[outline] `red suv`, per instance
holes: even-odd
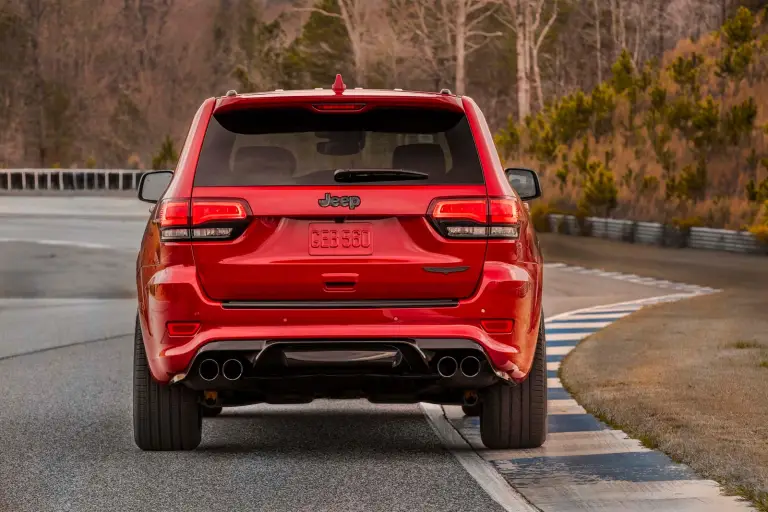
[[[542,310],[542,258],[525,202],[540,196],[539,180],[533,170],[503,169],[484,117],[473,100],[443,91],[439,93],[346,89],[340,77],[331,89],[227,95],[206,100],[195,115],[175,171],[144,174],[138,197],[156,204],[146,228],[137,262],[138,313],[136,324],[134,371],[134,429],[136,445],[145,450],[193,450],[201,441],[202,417],[217,415],[223,407],[262,403],[305,403],[317,398],[366,398],[375,403],[430,403],[463,405],[466,414],[480,416],[482,440],[490,449],[539,447],[546,439],[546,363]]]

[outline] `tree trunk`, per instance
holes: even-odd
[[[528,10],[520,2],[528,0],[516,0],[513,13],[516,36],[517,76],[518,115],[521,122],[529,115],[531,110],[530,103],[530,90],[529,69],[528,54],[529,56],[528,35],[528,31],[525,12]]]
[[[597,64],[597,79],[598,83],[602,83],[602,53],[601,36],[600,11],[598,3],[599,0],[593,0],[594,7],[595,21],[596,54]]]
[[[467,9],[466,0],[458,0],[456,3],[456,10],[455,54],[456,58],[455,67],[455,94],[460,95],[465,94],[466,82],[465,69],[466,49]]]

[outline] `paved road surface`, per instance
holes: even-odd
[[[123,280],[106,287],[93,286],[93,280],[106,279],[105,259],[124,269],[126,278],[130,279],[136,244],[144,225],[139,214],[98,220],[68,215],[67,205],[51,210],[55,218],[9,217],[0,220],[0,277],[5,282],[18,271],[31,275],[45,270],[45,260],[7,255],[36,251],[18,240],[48,240],[52,260],[68,262],[51,274],[56,292],[51,294],[45,286],[0,286],[6,298],[18,287],[24,298],[0,299],[0,387],[4,398],[0,411],[0,511],[93,510],[374,510],[389,511],[434,510],[489,511],[502,510],[444,447],[417,405],[375,406],[363,401],[322,401],[300,406],[257,406],[228,410],[218,418],[206,420],[202,448],[192,453],[146,453],[138,451],[132,443],[131,398],[132,325],[135,306],[132,299],[107,299],[113,287],[123,288]],[[553,269],[546,270],[545,310],[548,317],[568,310],[668,293],[655,287]],[[90,214],[97,215],[101,206],[93,202]],[[96,243],[109,248],[86,247]]]

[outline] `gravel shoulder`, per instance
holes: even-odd
[[[613,324],[581,343],[564,361],[560,372],[564,384],[587,410],[644,442],[689,465],[703,476],[720,481],[732,492],[752,499],[761,510],[768,510],[768,259],[741,255],[640,246],[596,239],[546,234],[541,237],[546,260],[720,288],[722,292],[689,300],[647,308]]]

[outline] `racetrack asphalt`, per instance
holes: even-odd
[[[132,441],[131,400],[132,327],[136,303],[114,290],[131,290],[136,248],[144,226],[140,208],[125,204],[127,214],[109,219],[99,216],[98,205],[67,215],[67,209],[46,213],[32,207],[36,216],[13,216],[0,219],[0,290],[5,298],[0,300],[0,387],[5,402],[0,407],[0,511],[91,510],[479,510],[502,510],[443,446],[417,405],[375,406],[363,401],[322,401],[300,406],[256,406],[226,410],[219,418],[205,419],[203,443],[197,451],[185,453],[147,453],[137,450]],[[545,272],[545,311],[548,316],[588,306],[632,300],[666,293],[653,287],[550,269]],[[33,287],[14,277],[19,273],[48,275]],[[42,250],[54,255],[47,259],[24,256]]]

